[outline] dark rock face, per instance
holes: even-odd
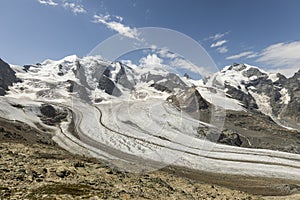
[[[119,62],[117,62],[110,65],[108,65],[99,63],[96,67],[97,70],[96,70],[91,74],[93,79],[97,83],[97,88],[101,89],[102,90],[108,94],[111,95],[118,97],[122,95],[122,91],[118,88],[116,84],[119,84],[125,88],[129,89],[130,90],[134,89],[134,83],[130,82],[127,76],[126,70],[131,68],[127,66],[126,66]],[[76,70],[74,70],[74,72],[76,76],[80,81],[80,85],[74,85],[77,83],[73,83],[71,84],[81,91],[80,97],[81,96],[88,96],[87,94],[87,90],[92,90],[96,88],[91,88],[91,86],[87,83],[86,72],[85,68],[81,65],[79,61],[77,61],[76,64]],[[114,80],[111,79],[111,71],[113,70],[114,66],[115,65],[119,65],[120,69],[117,73]]]
[[[189,112],[194,112],[198,110],[202,110],[209,109],[211,106],[211,104],[204,99],[201,95],[194,87],[190,88],[184,92],[185,97],[186,97],[184,102],[185,110],[187,110]]]
[[[85,71],[84,67],[82,67],[79,61],[76,61],[76,70],[74,71],[76,78],[78,78],[80,80],[80,84],[85,87],[89,89],[91,89],[87,82],[87,77],[86,79]]]
[[[121,92],[117,87],[113,81],[109,78],[110,72],[109,66],[105,65],[100,65],[100,63],[98,67],[97,65],[97,69],[92,75],[93,79],[97,82],[98,82],[98,86],[97,87],[102,90],[108,94],[115,96],[121,96]],[[80,98],[86,101],[90,101],[89,93],[86,91],[94,89],[87,83],[86,73],[85,68],[81,65],[79,61],[77,61],[76,64],[76,70],[74,70],[75,75],[80,81],[80,85],[73,81],[67,81],[70,83],[69,92],[77,92]],[[126,74],[123,70],[118,76],[118,78],[119,82],[124,84],[125,85],[127,84],[128,87],[132,87],[125,81],[127,80],[123,77],[127,75]]]
[[[300,124],[300,83],[299,76],[300,72],[297,72],[294,76],[290,78],[286,78],[282,75],[279,76],[277,81],[273,82],[266,77],[258,79],[250,83],[250,84],[256,88],[256,93],[267,95],[269,98],[272,109],[274,116],[279,118],[283,123],[289,126],[295,127],[297,128],[296,124],[298,123],[298,128],[300,127],[299,122]],[[282,90],[286,90],[286,95],[290,97],[289,103],[282,102],[282,98],[284,94],[280,94]]]
[[[183,110],[187,112],[196,112],[200,110],[202,110],[209,109],[211,106],[211,104],[204,99],[201,95],[195,88],[192,87],[187,90],[183,91],[181,94],[173,95],[167,98],[167,101],[174,104],[175,106],[180,108],[180,110]]]
[[[15,75],[15,72],[11,69],[9,65],[1,59],[0,60],[0,96],[4,96],[5,95],[7,90],[8,90],[8,87],[13,85],[13,83],[19,82],[19,81]]]
[[[223,144],[234,146],[243,147],[250,147],[249,139],[244,136],[240,134],[235,131],[231,130],[225,128],[224,130],[210,129],[207,127],[198,127],[197,131],[199,139],[200,138],[204,138],[210,141]]]
[[[147,82],[153,81],[154,82],[151,86],[160,91],[174,92],[174,89],[181,89],[183,90],[188,88],[188,87],[176,74],[172,73],[167,74],[167,76],[157,75],[152,74],[148,73],[148,74],[142,77],[142,81]]]
[[[252,68],[248,69],[249,70],[243,72],[243,75],[247,77],[255,76],[260,77],[266,77],[266,74],[262,72],[258,69],[254,68]],[[243,65],[243,66],[245,70],[245,65]]]
[[[168,80],[163,83],[168,87],[172,88],[187,89],[187,85],[175,74],[173,73],[169,73],[166,78]]]
[[[58,75],[61,76],[65,75],[64,74],[63,67],[61,64],[58,66],[59,70]]]
[[[121,92],[116,86],[112,80],[106,76],[104,75],[102,75],[102,76],[98,83],[98,88],[105,91],[106,93],[117,97],[121,96],[122,93]]]
[[[119,62],[115,63],[118,65],[120,65],[121,68],[119,72],[117,73],[115,82],[120,84],[121,85],[125,88],[132,90],[134,87],[134,83],[130,82],[128,79],[125,68],[123,64]],[[126,66],[127,69],[130,69],[130,67]]]
[[[81,99],[87,102],[90,102],[91,100],[89,96],[90,96],[86,88],[86,87],[83,86],[71,80],[66,81],[71,85],[67,88],[69,93],[70,91],[71,93],[76,92],[80,99]]]
[[[253,93],[260,96],[265,96],[262,98],[267,98],[266,101],[268,101],[271,108],[273,117],[277,118],[281,123],[294,128],[300,128],[300,69],[292,78],[287,78],[280,74],[276,74],[276,80],[271,80],[268,74],[262,71],[257,68],[248,68],[242,64],[235,64],[231,66],[226,70],[232,70],[238,73],[242,72],[242,74],[246,79],[250,78],[248,82],[242,82],[237,88],[229,83],[225,82],[226,93],[232,98],[239,100],[244,106],[248,110],[256,112],[258,108],[257,102],[255,100]],[[288,98],[290,100],[283,101],[284,98]]]
[[[157,90],[162,92],[166,92],[171,93],[172,91],[172,90],[165,86],[157,83],[154,83],[149,86],[153,87]]]
[[[220,135],[221,137],[223,133],[229,136],[229,138],[234,138],[232,134],[238,134],[240,139],[242,142],[241,147],[252,148],[260,148],[276,150],[300,154],[300,147],[299,142],[300,136],[300,132],[295,130],[289,130],[282,127],[277,124],[269,117],[260,113],[239,111],[226,111],[226,117],[224,125],[224,129]],[[219,142],[225,143],[224,141],[220,136]],[[230,144],[229,142],[224,144]]]
[[[57,125],[55,124],[59,123],[67,117],[68,113],[66,109],[56,109],[51,105],[47,104],[43,104],[40,108],[40,109],[42,116],[40,116],[41,120],[46,124],[52,126]]]
[[[199,92],[193,87],[189,88],[190,89],[185,90],[181,93],[175,94],[177,95],[172,95],[167,98],[167,101],[175,106],[177,109],[182,111],[188,114],[194,118],[199,120],[202,121],[209,123],[213,106],[203,98]]]
[[[228,130],[223,130],[225,131],[222,131],[219,137],[218,142],[219,143],[235,146],[240,146],[244,143],[243,142],[239,134],[236,133]]]
[[[284,87],[288,89],[288,92],[290,96],[290,102],[283,108],[279,114],[280,116],[285,122],[292,123],[295,125],[295,128],[300,128],[300,69],[293,77],[286,79],[285,84],[284,82]]]
[[[50,105],[42,105],[40,109],[41,113],[47,117],[48,117],[52,118],[56,116],[56,111],[54,107]]]
[[[161,75],[157,75],[149,73],[145,75],[144,74],[141,78],[141,81],[146,82],[148,82],[152,81],[157,82],[164,79],[165,78]]]
[[[30,71],[28,70],[33,66],[31,65],[24,65],[23,68],[24,71],[26,72]]]
[[[228,70],[242,71],[242,70],[246,69],[246,66],[242,64],[234,63],[233,65],[228,68]]]
[[[226,93],[230,95],[233,98],[238,100],[242,103],[244,107],[250,110],[257,109],[258,109],[258,107],[256,103],[254,98],[249,94],[244,93],[243,91],[239,90],[234,87],[230,85],[225,85],[225,87],[227,90],[227,92]]]

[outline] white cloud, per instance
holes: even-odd
[[[118,19],[121,23],[123,21],[123,17],[119,16],[115,16],[117,20]]]
[[[97,23],[101,23],[105,25],[106,25],[106,27],[117,32],[122,35],[130,38],[139,40],[139,34],[136,28],[132,28],[121,23],[121,19],[122,20],[124,19],[118,16],[115,16],[115,18],[119,18],[119,22],[111,20],[111,16],[109,15],[102,16],[98,15],[94,15],[94,22]]]
[[[254,53],[253,51],[253,53],[247,56],[246,58],[254,58],[259,56],[259,54],[258,53]]]
[[[174,58],[179,57],[179,55],[170,51],[168,48],[163,48],[158,50],[157,51],[157,52],[160,56],[165,58],[174,59]]]
[[[297,67],[280,68],[264,69],[267,71],[273,73],[280,73],[286,76],[287,77],[291,77],[298,71],[300,67],[298,66],[299,67],[295,66]]]
[[[52,0],[38,0],[38,2],[45,5],[56,6],[59,4],[57,3]]]
[[[219,40],[222,38],[229,33],[227,32],[223,33],[219,33],[209,37],[209,38],[207,39],[215,41],[213,42],[215,43],[212,43],[210,47],[212,48],[216,48],[217,52],[223,54],[228,52],[229,51],[227,47],[228,46],[222,46],[228,42],[228,41],[224,39],[223,40]]]
[[[198,67],[191,62],[185,59],[181,58],[176,58],[170,62],[170,66],[173,67],[177,68],[186,69],[192,72],[197,73],[202,73],[203,71],[203,69],[199,67]]]
[[[163,62],[163,60],[156,55],[158,54],[148,54],[147,56],[140,59],[140,61],[139,61],[141,66],[146,67],[152,67],[161,66]]]
[[[65,9],[69,9],[75,14],[87,13],[87,12],[84,7],[83,5],[74,3],[65,2],[64,1],[63,6]]]
[[[292,42],[284,43],[279,43],[268,46],[267,48],[263,49],[261,53],[256,61],[265,64],[263,65],[268,65],[268,71],[275,73],[279,72],[283,74],[288,77],[292,76],[292,75],[300,69],[300,41],[296,41]]]
[[[227,60],[231,60],[238,59],[244,57],[251,57],[251,56],[256,54],[252,51],[245,51],[247,52],[242,52],[238,54],[227,57],[226,58]]]
[[[223,33],[218,33],[214,35],[210,36],[209,37],[208,39],[214,40],[218,40],[222,38],[229,33],[227,32]]]
[[[212,44],[211,47],[211,48],[218,47],[222,46],[223,44],[227,43],[227,40],[222,40],[218,41]]]
[[[224,46],[217,48],[217,50],[218,52],[223,54],[228,52],[228,48],[225,46]]]
[[[53,6],[57,6],[59,5],[65,8],[65,9],[69,9],[70,10],[75,14],[83,13],[87,13],[87,12],[83,5],[77,3],[71,2],[69,2],[65,0],[61,0],[61,2],[59,3],[55,2],[52,0],[38,0],[38,2],[44,5]]]
[[[290,67],[296,67],[300,68],[300,41],[293,41],[295,42],[285,43],[280,43],[274,44],[264,49],[257,60],[259,62],[261,62],[265,64],[271,65],[274,67],[283,67],[281,66]]]

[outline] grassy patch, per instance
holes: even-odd
[[[65,184],[57,183],[59,184],[46,185],[38,188],[32,191],[28,196],[29,199],[34,199],[39,197],[43,195],[63,195],[65,194],[75,196],[87,195],[90,194],[93,189],[91,186],[79,184]]]

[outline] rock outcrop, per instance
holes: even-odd
[[[0,60],[0,96],[4,96],[5,95],[7,90],[8,90],[9,86],[10,86],[14,85],[12,84],[17,82],[20,80],[16,77],[15,73],[8,64],[1,59]]]

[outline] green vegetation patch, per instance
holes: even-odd
[[[63,195],[65,194],[75,196],[87,195],[90,194],[93,189],[91,186],[79,184],[63,184],[59,183],[57,184],[45,185],[38,188],[32,191],[28,197],[28,198],[32,198],[37,197],[43,195]]]

